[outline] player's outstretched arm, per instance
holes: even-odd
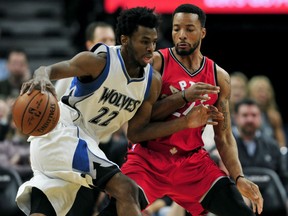
[[[181,91],[176,92],[173,94],[159,100],[154,104],[153,108],[152,117],[150,117],[154,120],[162,120],[178,109],[180,108],[188,102],[193,102],[198,100],[202,101],[201,100],[205,101],[210,99],[208,95],[211,94],[218,94],[220,90],[221,89],[217,86],[201,82],[198,82],[187,88]]]
[[[135,143],[157,138],[167,136],[184,129],[198,127],[207,124],[217,124],[217,121],[221,121],[223,119],[223,115],[213,106],[205,106],[202,104],[194,108],[185,116],[180,117],[170,121],[155,121],[151,122],[151,114],[153,109],[153,105],[157,100],[159,96],[161,88],[161,78],[159,75],[155,75],[153,80],[150,92],[151,93],[148,99],[144,101],[134,117],[129,121],[128,126],[127,135],[131,142]],[[211,122],[210,119],[214,119]]]
[[[242,167],[238,157],[238,153],[237,144],[235,139],[232,133],[231,127],[231,123],[229,107],[230,94],[231,90],[230,83],[230,77],[228,73],[217,65],[217,74],[218,82],[220,86],[221,90],[216,105],[219,111],[224,114],[224,120],[218,123],[220,124],[214,126],[214,135],[215,143],[220,155],[222,160],[230,175],[236,182],[237,178],[237,187],[242,195],[248,198],[252,203],[254,212],[262,213],[263,208],[263,199],[259,189],[257,185],[247,179],[242,177],[238,178],[236,177],[243,175]]]
[[[51,92],[56,97],[56,92],[51,80],[56,80],[64,78],[73,77],[79,77],[80,79],[83,77],[89,77],[94,80],[102,71],[106,63],[105,57],[100,55],[96,55],[91,52],[86,51],[78,54],[71,59],[66,61],[59,62],[48,66],[41,66],[34,71],[33,78],[23,84],[21,89],[20,94],[21,95],[26,92],[30,94],[34,88],[40,89],[42,92],[47,90]]]

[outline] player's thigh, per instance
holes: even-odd
[[[105,187],[105,191],[107,191],[110,195],[118,200],[118,199],[125,200],[129,199],[132,197],[135,199],[139,198],[138,197],[138,187],[136,183],[131,179],[122,173],[120,172],[119,172],[113,176],[107,183]]]
[[[31,209],[30,214],[34,216],[43,216],[41,215],[50,216],[56,216],[56,213],[52,205],[49,201],[45,194],[39,189],[35,187],[32,188],[31,197]]]
[[[75,216],[86,215],[88,216],[93,214],[94,208],[95,208],[98,196],[97,195],[97,191],[86,187],[82,186],[79,190],[77,194],[76,198],[71,209],[67,215],[68,216]]]

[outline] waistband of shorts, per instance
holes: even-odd
[[[142,147],[147,148],[151,150],[156,152],[160,152],[168,154],[172,156],[190,156],[197,152],[203,148],[202,146],[199,146],[195,148],[192,150],[184,150],[176,146],[171,145],[167,145],[159,143],[158,142],[156,146],[154,142],[152,147],[152,145],[143,145],[141,144]]]

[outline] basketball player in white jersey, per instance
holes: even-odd
[[[133,180],[122,174],[118,166],[109,160],[97,145],[112,133],[120,128],[124,123],[128,122],[127,136],[133,143],[164,136],[185,128],[196,127],[207,123],[209,118],[215,120],[208,123],[214,124],[223,119],[223,115],[213,106],[206,107],[202,105],[198,106],[185,116],[174,121],[163,123],[159,122],[149,123],[153,104],[158,99],[161,88],[161,78],[152,68],[149,62],[152,58],[157,39],[158,18],[153,9],[140,7],[124,10],[119,17],[116,31],[116,35],[121,45],[109,47],[103,44],[98,44],[93,47],[92,52],[86,51],[78,54],[70,60],[54,64],[46,67],[42,66],[35,71],[33,79],[23,84],[20,94],[26,92],[30,93],[35,88],[39,88],[43,91],[51,91],[56,96],[51,80],[73,77],[72,86],[65,96],[60,100],[61,114],[60,121],[54,130],[47,134],[39,137],[30,137],[31,165],[34,172],[33,178],[26,182],[19,188],[16,200],[19,207],[26,215],[39,216],[63,216],[68,215],[77,194],[82,186],[89,188],[99,187],[116,199],[118,216],[141,216],[140,205],[138,201],[138,188]],[[89,215],[84,212],[73,215]],[[86,202],[84,197],[80,206]]]

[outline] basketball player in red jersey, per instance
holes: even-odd
[[[257,185],[245,178],[239,161],[236,143],[231,131],[229,107],[230,89],[230,78],[227,72],[210,59],[202,54],[200,50],[202,40],[206,34],[205,24],[206,16],[204,12],[195,5],[184,4],[177,7],[173,14],[173,23],[172,36],[175,47],[162,49],[155,53],[153,64],[154,68],[162,73],[163,84],[161,94],[163,98],[153,108],[152,119],[157,120],[169,121],[186,115],[188,111],[198,104],[214,105],[225,115],[225,120],[214,126],[215,142],[222,159],[229,172],[230,178],[217,166],[209,156],[208,152],[203,148],[204,144],[201,137],[204,127],[182,130],[171,135],[146,142],[134,145],[128,154],[128,158],[121,168],[122,172],[134,180],[145,193],[150,203],[166,194],[187,210],[194,216],[206,215],[208,211],[220,216],[251,216],[262,212],[263,204],[263,199]],[[195,101],[194,98],[203,83],[207,83],[220,86],[220,91],[219,95],[204,95],[202,99]],[[241,194],[251,200],[253,210],[246,205]]]

